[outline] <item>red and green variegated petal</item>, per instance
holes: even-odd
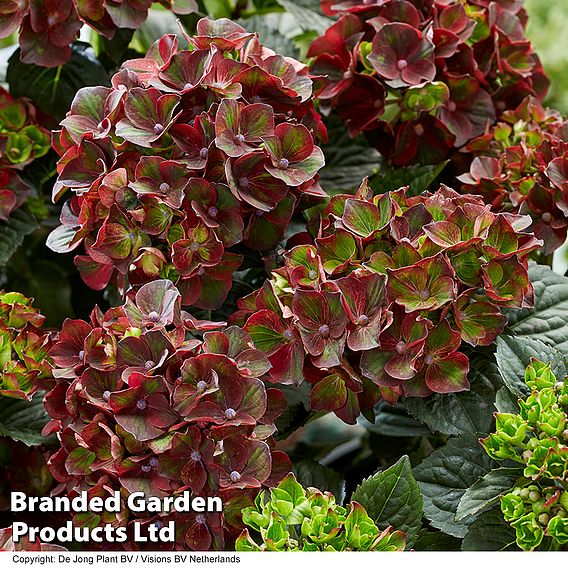
[[[92,474],[91,466],[96,461],[96,454],[86,448],[78,447],[69,453],[65,461],[65,469],[70,475],[87,476]]]
[[[307,158],[300,162],[290,163],[280,161],[277,166],[267,164],[266,168],[274,177],[283,180],[288,186],[298,186],[303,184],[313,178],[316,174],[325,164],[325,159],[322,150],[318,147],[314,147],[312,154]]]
[[[201,84],[204,77],[210,69],[211,54],[209,50],[183,50],[174,54],[166,68],[159,73],[160,80],[165,84],[177,90],[184,92],[191,91]]]
[[[166,396],[160,393],[154,393],[147,398],[147,407],[145,412],[145,416],[149,424],[158,428],[166,429],[176,422],[178,420],[178,416],[173,412]]]
[[[263,484],[270,475],[272,464],[270,448],[266,443],[258,441],[248,441],[248,461],[243,472],[243,477],[249,476]]]
[[[310,355],[317,356],[321,355],[324,351],[326,344],[329,340],[329,336],[327,339],[323,337],[319,331],[310,330],[300,327],[299,331],[302,341],[302,343],[305,349]]]
[[[140,414],[115,414],[115,420],[124,430],[133,435],[136,440],[142,442],[154,439],[162,435],[164,431],[149,424],[145,417]]]
[[[469,361],[467,356],[460,352],[456,352],[443,359],[436,358],[432,364],[427,366],[425,373],[425,383],[433,392],[442,394],[458,392],[469,390],[470,386],[467,376],[469,371]]]
[[[529,280],[526,268],[516,258],[512,257],[502,260],[493,260],[483,267],[483,273],[484,289],[487,296],[492,303],[506,307],[532,307],[534,300],[534,295],[532,286]]]
[[[93,247],[96,250],[103,253],[111,258],[119,260],[126,259],[131,254],[133,243],[136,237],[134,233],[122,225],[117,223],[107,223],[100,228],[97,235],[97,239]]]
[[[298,386],[303,382],[304,378],[303,368],[305,357],[305,351],[299,337],[297,339],[286,344],[279,348],[273,355],[269,356],[269,360],[272,366],[270,372],[271,380],[277,383]]]
[[[447,248],[452,247],[462,242],[462,236],[460,227],[455,224],[448,221],[440,221],[424,226],[424,233],[437,245],[444,249]]]
[[[168,325],[172,323],[177,303],[180,297],[180,293],[170,280],[161,279],[146,284],[140,288],[136,294],[136,305],[143,313],[150,314],[154,313],[160,316],[160,321],[164,325]]]
[[[461,343],[461,338],[460,334],[452,329],[445,318],[433,328],[428,334],[424,348],[426,364],[429,364],[428,360],[428,356],[436,358],[442,358],[447,356],[457,350]]]
[[[265,211],[269,211],[284,198],[288,191],[286,184],[281,180],[273,177],[265,168],[267,161],[263,152],[256,152],[237,158],[233,163],[226,161],[226,173],[230,188],[235,196],[256,208]]]
[[[356,257],[358,249],[358,240],[345,230],[341,229],[337,229],[333,234],[328,237],[323,237],[316,240],[318,247],[324,270],[329,274],[339,273],[348,265],[350,261]]]
[[[452,301],[456,298],[457,293],[456,291],[457,287],[454,279],[448,276],[443,276],[432,282],[430,289],[433,302],[433,308],[438,308]]]
[[[405,307],[407,312],[425,309],[429,309],[436,303],[432,301],[430,291],[428,288],[428,275],[425,270],[418,266],[413,266],[395,270],[387,269],[388,276],[387,283],[388,294],[391,299],[400,305]]]
[[[515,231],[507,219],[500,214],[490,227],[486,237],[483,242],[483,249],[487,257],[491,259],[496,258],[502,258],[517,253],[519,246],[519,239]]]
[[[252,378],[242,382],[244,391],[244,396],[238,410],[239,414],[243,413],[249,415],[256,421],[257,421],[265,414],[267,406],[267,396],[265,387],[263,382],[258,379]]]
[[[288,327],[282,319],[277,314],[270,310],[260,310],[250,316],[245,324],[244,329],[250,336],[255,346],[268,356],[270,356],[277,352],[283,346],[290,342],[292,338]]]
[[[316,287],[321,277],[320,268],[320,260],[315,246],[309,245],[299,245],[285,254],[285,264],[289,276],[290,284],[295,287],[300,286],[309,288]]]
[[[503,330],[507,322],[507,318],[500,312],[499,308],[487,302],[474,302],[468,305],[458,302],[454,308],[456,324],[460,331],[462,339],[474,347],[478,345],[485,346],[492,344],[498,336]]]
[[[155,135],[154,128],[157,122],[158,104],[161,94],[159,90],[152,88],[133,87],[129,92],[124,102],[124,112],[126,117],[131,124],[137,128]],[[176,99],[180,98],[174,95]]]
[[[472,286],[478,287],[482,285],[481,274],[481,267],[483,262],[479,257],[479,252],[476,247],[463,251],[451,256],[451,263],[458,279],[468,286]]]
[[[270,105],[259,103],[249,105],[245,106],[241,113],[240,122],[240,131],[248,141],[258,142],[262,137],[274,135],[274,111]]]
[[[347,343],[348,347],[354,351],[364,351],[379,347],[379,335],[389,326],[392,321],[392,315],[390,311],[386,310],[380,310],[379,314],[374,316],[367,325],[358,325],[353,329],[348,332]]]
[[[200,291],[195,300],[194,305],[202,309],[212,310],[221,307],[227,297],[233,282],[232,276],[239,268],[243,260],[242,256],[225,252],[219,262],[213,266],[207,268],[203,274],[197,277],[201,282]]]
[[[310,330],[319,330],[322,325],[328,325],[331,318],[330,308],[323,294],[314,290],[296,290],[293,300],[292,307],[293,312],[302,326]]]
[[[103,290],[108,284],[114,272],[114,266],[111,264],[102,264],[95,261],[86,255],[79,255],[74,258],[74,264],[77,268],[82,279],[88,287],[94,290]]]
[[[336,416],[346,423],[352,425],[356,424],[361,412],[358,399],[356,394],[352,391],[348,389],[347,392],[347,399],[343,407],[335,411]]]
[[[334,411],[344,406],[347,400],[347,388],[342,378],[338,375],[334,374],[326,377],[319,381],[312,389],[310,397],[310,406],[312,411]]]
[[[344,335],[336,339],[329,339],[324,340],[322,353],[312,357],[312,361],[315,366],[319,368],[324,368],[326,369],[340,365],[344,354],[346,340],[346,336]]]
[[[420,356],[423,350],[421,346],[416,346],[399,353],[391,354],[390,358],[384,363],[384,370],[386,374],[395,379],[400,380],[408,380],[414,377],[421,366]]]
[[[296,199],[291,193],[285,197],[270,211],[266,213],[259,211],[252,215],[247,226],[244,237],[244,244],[254,250],[269,250],[275,248],[283,238],[287,227],[294,212]]]
[[[369,237],[386,226],[390,220],[390,215],[382,216],[379,207],[366,201],[353,199],[348,199],[345,203],[344,212],[342,218],[342,223],[345,228],[359,236],[365,238]]]
[[[117,349],[117,365],[120,367],[124,366],[131,367],[145,367],[146,362],[154,360],[151,352],[145,341],[135,336],[130,336],[122,339],[118,342]]]
[[[271,366],[266,354],[255,348],[250,349],[246,349],[236,356],[235,360],[241,376],[257,378],[262,376],[270,370]]]
[[[314,150],[313,138],[307,128],[302,125],[293,125],[287,122],[278,125],[275,129],[274,136],[264,138],[264,143],[274,165],[277,166],[281,160],[285,160],[290,164],[295,164],[301,162],[311,156]]]

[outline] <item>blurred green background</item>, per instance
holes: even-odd
[[[527,0],[525,6],[529,15],[529,21],[526,33],[533,43],[535,51],[538,53],[551,80],[551,86],[547,103],[568,115],[568,0]]]

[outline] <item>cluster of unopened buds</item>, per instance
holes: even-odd
[[[266,250],[274,248],[283,237],[295,209],[303,203],[325,195],[318,183],[318,172],[324,162],[322,150],[314,144],[314,138],[326,132],[313,103],[313,85],[306,66],[261,46],[256,35],[228,20],[199,20],[196,36],[187,37],[192,50],[179,49],[177,36],[165,35],[152,46],[145,58],[127,61],[112,80],[112,87],[88,87],[79,91],[53,143],[61,156],[53,197],[57,199],[70,190],[73,195],[62,208],[61,225],[50,235],[48,246],[61,253],[83,246],[85,251],[74,259],[84,281],[92,288],[103,289],[111,281],[123,291],[161,277],[174,281],[183,294],[183,304],[209,310],[221,307],[232,285],[232,276],[242,263],[241,249]]]
[[[22,178],[19,172],[36,159],[46,154],[50,147],[49,133],[37,124],[35,108],[28,99],[15,99],[6,91],[0,87],[0,221],[6,221],[14,210],[22,206],[33,190],[30,184]]]
[[[424,397],[434,393],[450,393],[468,389],[469,360],[461,348],[463,342],[473,346],[491,344],[507,323],[501,309],[531,306],[534,292],[527,273],[527,255],[542,243],[523,230],[531,220],[517,215],[491,212],[481,197],[463,196],[444,186],[434,193],[409,198],[404,189],[373,197],[365,182],[355,195],[333,196],[318,223],[311,224],[312,234],[303,234],[303,243],[283,253],[283,266],[272,271],[272,279],[256,292],[238,302],[240,310],[232,320],[241,323],[272,364],[272,378],[284,384],[297,384],[305,378],[314,385],[310,396],[313,411],[333,411],[346,422],[354,423],[362,409],[371,408],[381,396],[392,402],[402,395]]]
[[[363,506],[355,501],[344,507],[337,503],[333,494],[310,487],[306,489],[299,484],[293,474],[289,474],[273,489],[259,493],[253,506],[247,508],[242,511],[243,521],[247,526],[236,541],[236,551],[402,551],[405,547],[405,534],[389,527],[384,530],[378,528]]]
[[[496,431],[482,441],[485,450],[495,460],[512,460],[524,466],[523,477],[519,479],[512,490],[501,498],[501,508],[505,519],[515,528],[517,544],[523,549],[532,550],[540,546],[544,539],[552,540],[556,549],[568,546],[568,379],[557,380],[549,365],[534,360],[526,371],[525,382],[531,390],[527,397],[519,401],[519,414],[496,413]]]
[[[527,94],[543,99],[549,85],[542,67],[524,32],[526,17],[521,2],[474,0],[463,1],[429,0],[418,2],[404,0],[346,1],[320,0],[324,13],[340,18],[324,34],[313,42],[307,54],[313,58],[312,73],[327,77],[326,87],[319,95],[323,110],[334,110],[343,118],[352,136],[363,132],[372,144],[395,165],[436,163],[445,159],[453,148],[461,147],[485,131],[502,111],[516,107]]]

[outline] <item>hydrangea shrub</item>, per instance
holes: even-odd
[[[45,67],[56,67],[67,62],[71,55],[70,45],[78,36],[83,25],[87,25],[106,38],[111,40],[118,30],[123,28],[136,29],[142,25],[154,0],[94,0],[87,2],[80,0],[4,0],[0,16],[0,39],[8,37],[15,32],[19,33],[22,62],[34,64]],[[160,4],[178,14],[188,14],[198,10],[198,5],[195,0],[159,0]]]
[[[6,221],[12,212],[21,206],[31,194],[33,189],[29,183],[22,178],[19,172],[34,160],[46,154],[50,148],[49,133],[37,124],[35,109],[31,102],[26,99],[15,99],[5,90],[0,87],[0,221]]]
[[[491,344],[507,323],[501,308],[519,308],[533,305],[533,289],[527,274],[528,254],[542,244],[525,230],[531,219],[507,213],[492,213],[481,197],[463,196],[444,186],[435,193],[409,197],[404,189],[373,197],[365,182],[355,195],[333,196],[318,225],[313,227],[315,238],[305,235],[310,244],[301,244],[284,253],[284,264],[260,290],[240,301],[241,312],[234,317],[239,321],[246,320],[244,327],[272,364],[272,377],[282,384],[298,384],[305,378],[314,385],[311,394],[311,409],[333,411],[346,422],[354,423],[361,409],[372,407],[381,396],[393,403],[400,395],[424,397],[434,393],[449,393],[468,390],[469,361],[461,345],[484,346]]]
[[[481,136],[473,140],[463,149],[473,157],[469,171],[459,177],[464,192],[482,195],[494,210],[517,212],[530,215],[533,221],[532,228],[536,236],[544,241],[542,253],[548,256],[565,243],[568,231],[568,145],[568,126],[565,120],[557,111],[545,108],[535,97],[527,97],[516,109],[506,111],[501,115],[497,124]]]
[[[337,112],[345,122],[352,137],[361,133],[396,166],[418,163],[436,163],[445,159],[453,148],[460,148],[491,126],[502,111],[516,107],[527,94],[543,99],[549,85],[540,62],[525,34],[526,14],[522,8],[522,2],[473,0],[463,2],[442,0],[341,1],[321,0],[323,12],[339,19],[311,44],[308,55],[313,58],[312,72],[327,77],[326,86],[319,95],[323,108]]]
[[[405,534],[399,531],[392,531],[392,526],[380,531],[363,506],[353,500],[347,507],[340,506],[331,493],[312,488],[305,489],[297,481],[293,474],[289,474],[274,488],[267,492],[263,491],[256,496],[254,505],[243,510],[243,521],[249,528],[244,529],[236,542],[236,551],[402,551],[405,547]]]
[[[249,335],[237,327],[229,327],[221,331],[223,324],[195,320],[180,308],[181,294],[169,280],[157,280],[140,287],[134,300],[104,313],[95,308],[89,321],[66,319],[50,352],[56,384],[46,397],[45,405],[51,420],[43,431],[57,434],[61,446],[49,459],[50,472],[70,496],[86,490],[90,496],[103,496],[114,489],[129,493],[142,490],[146,496],[164,497],[182,490],[190,490],[194,496],[222,496],[224,513],[158,515],[150,513],[139,518],[123,513],[104,515],[76,515],[74,521],[92,527],[102,522],[125,526],[135,520],[159,524],[176,519],[176,548],[198,550],[223,549],[226,541],[239,528],[238,511],[249,503],[260,488],[277,483],[290,469],[289,458],[273,447],[274,420],[286,409],[284,394],[266,384],[271,381],[268,358],[255,347]]]
[[[313,138],[326,133],[313,104],[313,85],[306,66],[263,47],[256,36],[229,20],[200,20],[196,36],[188,37],[191,49],[179,49],[177,36],[167,35],[156,42],[144,58],[126,62],[112,80],[112,87],[88,87],[79,91],[54,143],[61,156],[53,196],[55,201],[70,191],[72,195],[62,208],[61,225],[49,237],[48,246],[59,253],[84,248],[74,259],[85,283],[100,291],[111,281],[123,291],[162,277],[174,281],[182,293],[184,304],[209,310],[221,307],[232,285],[232,276],[242,263],[237,244],[255,250],[273,249],[282,238],[298,203],[325,196],[318,183],[318,171],[324,164],[323,154]]]
[[[51,368],[48,353],[51,347],[51,334],[42,330],[45,318],[40,314],[39,310],[32,306],[32,300],[16,292],[8,292],[0,291],[0,395],[16,398],[31,399],[32,395],[43,385],[42,379],[47,379],[51,377]]]
[[[543,540],[553,542],[555,548],[565,548],[568,543],[568,490],[566,485],[568,478],[568,379],[557,379],[549,365],[534,360],[526,370],[525,381],[531,393],[519,402],[519,413],[496,413],[496,431],[481,441],[485,450],[494,459],[499,461],[512,460],[523,467],[523,477],[519,478],[513,489],[501,496],[501,510],[506,521],[514,527],[518,546],[525,550],[533,550],[544,544]]]

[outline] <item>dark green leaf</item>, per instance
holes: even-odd
[[[474,368],[472,359],[472,369],[468,376],[472,388],[468,391],[453,394],[435,395],[425,398],[406,398],[404,403],[408,411],[434,431],[449,435],[457,435],[463,433],[485,433],[489,431],[492,425],[496,390],[502,385],[501,380],[495,364],[490,361],[480,360]]]
[[[323,147],[326,164],[320,172],[320,182],[324,190],[330,195],[341,193],[353,193],[359,186],[364,178],[369,175],[380,166],[381,157],[377,150],[371,148],[362,136],[352,139],[348,134],[343,122],[337,116],[333,115],[325,122],[328,129],[329,141]]]
[[[322,15],[319,9],[319,3],[315,3],[308,0],[278,0],[278,3],[290,14],[294,17],[298,26],[304,31],[315,31],[322,35],[326,30],[334,21]]]
[[[509,322],[508,330],[517,337],[526,337],[540,340],[553,346],[568,357],[568,335],[567,331],[568,311],[568,277],[556,274],[548,267],[531,263],[529,267],[529,277],[534,286],[535,296],[535,307],[530,309],[516,310],[506,310]]]
[[[510,390],[506,386],[503,386],[496,392],[495,407],[498,412],[507,413],[518,413],[519,409],[518,401],[518,397],[512,394]]]
[[[462,543],[462,551],[500,551],[505,550],[510,551],[519,550],[516,544],[515,530],[509,524],[505,522],[499,508],[495,507],[479,516],[479,517],[469,528]]]
[[[298,387],[293,387],[281,386],[280,388],[285,394],[287,401],[287,409],[281,416],[276,419],[275,424],[278,430],[276,437],[278,439],[284,439],[304,425],[315,415],[306,408],[306,401],[310,400],[309,389],[309,385],[303,383]]]
[[[77,42],[72,46],[72,54],[69,62],[58,68],[44,68],[31,64],[23,64],[20,60],[20,51],[16,50],[10,59],[6,79],[9,85],[11,94],[16,97],[24,96],[29,98],[46,114],[53,118],[56,123],[62,120],[68,110],[77,91],[84,86],[105,85],[110,85],[109,78],[104,68],[96,58],[93,49],[87,43]]]
[[[417,165],[388,169],[378,173],[370,182],[370,186],[375,193],[383,193],[406,186],[410,188],[408,195],[417,195],[429,189],[448,164],[448,161],[433,165]]]
[[[12,256],[22,244],[25,237],[33,233],[38,227],[36,219],[30,214],[22,209],[16,209],[10,216],[6,222],[0,222],[0,266],[6,265]]]
[[[497,345],[496,358],[500,374],[506,386],[514,396],[521,396],[530,392],[524,380],[525,370],[533,358],[537,359],[550,364],[553,371],[559,378],[566,375],[566,370],[565,356],[558,350],[533,337],[518,337],[504,334],[497,338]]]
[[[490,472],[467,489],[460,501],[457,509],[456,518],[458,521],[471,516],[476,517],[482,512],[492,506],[498,501],[500,496],[509,491],[513,486],[516,480],[524,474],[522,468],[498,468]]]
[[[40,433],[49,419],[43,405],[42,396],[37,395],[30,401],[25,401],[4,397],[0,397],[0,435],[8,436],[14,440],[20,441],[29,446],[39,445],[45,443],[47,439]]]
[[[392,406],[384,401],[380,401],[375,408],[375,423],[366,427],[370,430],[384,436],[401,437],[427,436],[432,434],[430,429],[408,414],[403,405],[399,404]]]
[[[322,491],[328,491],[334,494],[338,503],[342,503],[345,495],[345,482],[342,476],[333,469],[326,467],[311,459],[305,459],[294,463],[293,470],[299,483],[305,487],[314,487]]]
[[[299,58],[299,51],[292,39],[292,33],[297,27],[290,28],[290,22],[283,13],[274,13],[261,16],[256,15],[245,19],[238,20],[238,23],[248,31],[257,33],[262,44],[272,49],[277,53],[288,57]]]
[[[438,531],[424,531],[426,530],[420,532],[418,537],[414,545],[413,549],[417,551],[459,551],[461,548],[461,542],[459,539]]]
[[[424,502],[424,513],[433,527],[437,528],[450,535],[461,538],[466,534],[468,526],[473,522],[473,518],[465,519],[459,522],[455,520],[455,516],[459,502],[466,490],[480,478],[490,471],[495,463],[487,455],[474,434],[464,434],[458,438],[449,440],[447,445],[436,450],[412,470],[420,488]]]
[[[421,525],[422,519],[422,499],[418,485],[412,474],[412,470],[408,456],[403,456],[398,462],[389,468],[366,479],[357,487],[352,496],[352,500],[358,502],[366,508],[370,517],[374,519],[378,526],[383,529],[389,526],[407,533],[407,546],[411,546]]]

